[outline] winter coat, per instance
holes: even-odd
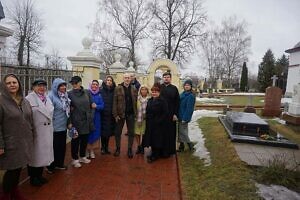
[[[162,97],[167,101],[168,105],[169,112],[169,116],[172,120],[174,114],[175,115],[178,117],[179,101],[179,93],[177,87],[171,84],[170,83],[167,87],[165,84],[162,84],[161,93],[160,92],[161,97]]]
[[[32,109],[33,114],[34,134],[35,132],[33,145],[32,156],[29,166],[36,167],[49,166],[54,159],[53,146],[53,120],[52,120],[54,108],[51,100],[47,97],[46,104],[42,102],[38,96],[35,92],[30,92],[26,97],[30,104]]]
[[[90,93],[92,97],[94,103],[97,105],[94,111],[93,121],[95,130],[94,130],[89,134],[88,143],[91,144],[92,144],[100,138],[101,134],[101,111],[102,111],[104,107],[104,103],[102,98],[100,92],[99,92],[95,94]]]
[[[141,85],[139,81],[135,78],[132,82],[131,85],[135,87],[138,92],[139,90]]]
[[[56,78],[53,82],[52,86],[51,91],[48,96],[51,100],[54,107],[53,120],[53,124],[54,132],[56,132],[65,131],[67,128],[67,123],[68,117],[65,110],[63,110],[63,105],[61,100],[59,96],[58,95],[58,88],[60,84],[66,83],[65,81],[59,78]],[[67,96],[67,93],[66,94]]]
[[[194,109],[195,102],[195,98],[194,94],[190,91],[185,91],[181,93],[180,97],[179,114],[178,118],[180,122],[181,121],[190,122]]]
[[[168,85],[162,84],[160,96],[166,100],[168,105],[168,120],[166,121],[167,125],[168,135],[168,143],[165,144],[169,150],[169,155],[175,154],[176,152],[176,138],[177,132],[176,123],[173,119],[173,115],[176,115],[178,118],[179,102],[179,93],[177,87],[171,84]]]
[[[4,149],[4,154],[0,155],[0,170],[10,170],[20,168],[26,166],[30,161],[33,143],[33,123],[32,112],[31,107],[29,103],[23,96],[22,91],[18,94],[23,98],[20,107],[17,104],[13,99],[7,90],[3,82],[0,85],[0,149]]]
[[[101,117],[102,125],[101,135],[108,137],[112,135],[113,135],[115,128],[115,120],[112,113],[113,103],[113,99],[114,95],[115,85],[111,86],[113,87],[108,87],[103,81],[102,88],[100,91],[100,93],[103,99],[104,103],[104,108],[101,113]]]
[[[125,118],[125,108],[126,104],[125,99],[125,92],[123,87],[123,83],[121,84],[120,84],[116,87],[114,92],[113,107],[113,116],[116,118],[118,116],[121,118]],[[135,87],[131,86],[131,94],[133,106],[134,116],[136,116],[137,110],[137,91]]]
[[[143,140],[143,145],[147,147],[148,146],[150,146],[154,148],[159,148],[161,149],[167,147],[166,143],[168,142],[168,135],[167,126],[166,122],[168,118],[168,106],[166,100],[165,101],[162,97],[154,98],[153,97],[148,100],[146,110],[146,132]]]
[[[70,123],[75,127],[79,134],[84,135],[84,134],[88,134],[92,131],[94,130],[93,117],[93,111],[91,107],[93,101],[89,91],[84,89],[82,87],[79,89],[74,89],[68,92],[68,95],[71,101],[71,110],[69,123]]]

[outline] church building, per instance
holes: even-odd
[[[289,59],[289,63],[288,74],[286,91],[285,96],[289,97],[293,95],[293,89],[295,84],[296,86],[299,82],[300,84],[300,42],[298,42],[294,47],[285,51],[285,52],[290,54]]]

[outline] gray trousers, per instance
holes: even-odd
[[[134,131],[135,119],[133,114],[131,115],[129,115],[124,118],[121,118],[116,124],[115,139],[116,143],[116,147],[119,148],[120,148],[121,142],[121,136],[123,128],[125,121],[126,121],[127,128],[128,132],[128,148],[132,148],[134,138],[134,134],[135,130]]]
[[[178,142],[186,143],[190,143],[191,142],[190,139],[188,135],[188,123],[184,122],[186,123],[178,122]]]

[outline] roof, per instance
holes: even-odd
[[[287,53],[292,53],[300,51],[300,42],[298,42],[294,47],[285,51]]]
[[[4,18],[5,18],[4,12],[3,11],[3,7],[1,1],[0,2],[0,20]]]

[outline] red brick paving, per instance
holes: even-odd
[[[21,184],[21,190],[25,197],[31,200],[77,200],[94,200],[109,199],[124,200],[128,199],[132,200],[139,199],[148,200],[152,199],[159,200],[157,199],[174,200],[181,199],[180,183],[178,177],[178,170],[176,160],[176,156],[166,159],[161,159],[151,164],[147,163],[145,156],[135,154],[133,159],[127,159],[127,136],[122,136],[121,156],[117,157],[110,155],[102,155],[97,151],[96,158],[89,164],[85,164],[80,168],[73,168],[69,162],[68,170],[64,171],[56,171],[51,175],[45,174],[49,182],[41,187],[34,187],[30,185],[28,180]],[[114,151],[114,139],[112,136],[110,143],[110,150]],[[66,160],[70,161],[70,145],[68,145]]]

